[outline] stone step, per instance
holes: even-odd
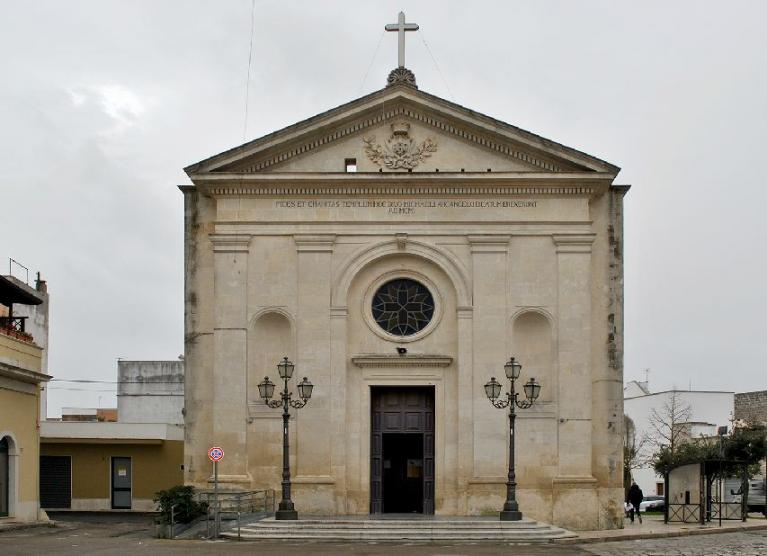
[[[235,530],[221,534],[226,538],[246,540],[296,540],[333,541],[360,541],[364,542],[397,541],[416,541],[427,542],[448,541],[473,542],[490,541],[515,543],[544,543],[556,539],[569,538],[574,535],[552,532],[536,535],[514,534],[510,532],[505,534],[491,533],[477,533],[417,532],[413,531],[368,533],[359,531],[353,533],[348,531],[329,532],[325,535],[318,535],[314,533],[271,533],[259,532],[255,534],[242,531],[239,538]]]
[[[472,530],[477,529],[500,530],[549,530],[551,526],[532,521],[524,522],[470,522],[466,521],[452,522],[446,522],[368,521],[364,522],[356,521],[281,521],[265,520],[260,522],[248,524],[248,527],[255,528],[285,529],[298,530],[327,529],[353,529],[376,530],[396,529],[431,530]]]
[[[384,542],[389,541],[421,541],[425,542],[444,541],[494,541],[528,543],[540,543],[556,539],[576,537],[573,533],[557,527],[527,519],[515,522],[505,522],[481,519],[452,520],[448,519],[422,520],[393,519],[389,520],[348,519],[314,519],[291,521],[279,521],[269,518],[264,520],[249,523],[241,527],[239,538],[243,540],[296,540]],[[238,538],[236,528],[221,534],[226,538]]]

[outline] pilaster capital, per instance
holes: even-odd
[[[509,235],[483,234],[479,235],[470,235],[466,237],[470,245],[472,253],[504,253],[508,252],[508,247],[510,239]]]
[[[298,234],[294,236],[297,252],[332,252],[334,243],[336,238],[336,234]]]
[[[457,319],[469,319],[473,318],[473,307],[469,306],[459,306],[457,309]]]
[[[213,252],[234,253],[248,253],[249,249],[249,244],[252,237],[251,235],[238,234],[218,234],[214,233],[209,235],[209,239],[213,245]]]
[[[556,253],[591,253],[592,249],[592,245],[595,240],[597,234],[591,233],[584,234],[556,234],[551,237],[556,247]]]
[[[330,315],[331,319],[334,318],[346,318],[348,315],[348,307],[344,306],[332,306],[330,309]]]

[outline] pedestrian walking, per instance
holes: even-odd
[[[633,481],[629,490],[627,502],[632,506],[629,516],[632,523],[634,522],[634,512],[639,519],[640,525],[642,522],[642,517],[640,511],[640,506],[643,499],[643,493],[640,487]]]

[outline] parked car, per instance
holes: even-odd
[[[640,511],[644,512],[649,510],[656,511],[662,511],[665,506],[665,500],[663,496],[646,496],[640,505]]]

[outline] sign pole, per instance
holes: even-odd
[[[220,530],[220,523],[219,519],[220,515],[220,507],[218,491],[218,460],[213,461],[214,473],[214,501],[215,499],[214,521],[215,537],[217,538],[219,534]]]
[[[214,527],[215,531],[214,533],[216,538],[218,537],[220,530],[220,507],[218,481],[218,463],[224,456],[224,450],[216,445],[208,450],[208,457],[213,463],[214,487]]]

